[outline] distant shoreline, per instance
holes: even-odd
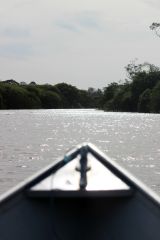
[[[146,63],[137,65],[133,63],[127,65],[126,69],[129,77],[129,79],[122,83],[118,83],[114,82],[110,84],[102,89],[95,89],[91,87],[86,90],[82,90],[66,83],[61,83],[54,85],[46,84],[40,85],[33,82],[27,84],[23,82],[19,83],[12,79],[0,82],[0,109],[6,110],[13,109],[83,109],[93,108],[106,111],[117,112],[150,113],[160,113],[160,69],[154,65]]]

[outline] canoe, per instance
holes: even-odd
[[[39,172],[8,192],[0,197],[0,240],[9,240],[13,239],[20,240],[46,240],[50,239],[57,240],[86,240],[90,239],[97,240],[156,240],[160,240],[160,198],[124,169],[115,162],[105,155],[93,145],[89,143],[80,145],[68,152],[65,156]]]

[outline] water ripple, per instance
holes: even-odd
[[[118,113],[106,112],[89,109],[64,109],[52,110],[0,111],[0,192],[4,191],[35,172],[46,165],[54,161],[60,156],[64,154],[67,150],[82,142],[91,142],[98,146],[103,151],[108,154],[114,159],[155,190],[160,194],[160,160],[160,149],[159,145],[160,139],[160,115],[156,114],[148,114]],[[7,175],[10,171],[11,173],[9,179]]]

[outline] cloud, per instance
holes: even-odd
[[[3,27],[1,25],[0,34],[0,57],[7,58],[7,59],[11,58],[20,59],[24,59],[27,57],[32,55],[33,53],[33,42],[31,45],[31,33],[29,29],[27,28],[16,25],[8,25],[7,23],[7,25]]]
[[[29,29],[25,28],[21,28],[16,26],[9,26],[11,27],[7,27],[4,29],[2,34],[7,37],[14,38],[25,38],[30,37],[31,34],[30,33]]]
[[[153,8],[157,8],[156,9],[158,8],[159,10],[160,6],[160,1],[158,0],[142,0],[143,2]]]
[[[77,15],[75,19],[78,25],[79,25],[83,28],[90,29],[100,30],[101,28],[100,20],[99,15],[97,12],[91,11],[85,11],[83,12],[82,12],[78,15]]]
[[[73,15],[68,16],[60,18],[57,22],[56,20],[56,26],[63,29],[74,32],[79,32],[85,30],[101,30],[102,28],[99,13],[92,11],[84,11],[77,13]]]
[[[68,31],[77,32],[78,31],[78,27],[72,23],[68,21],[67,23],[65,20],[61,20],[56,22],[56,26],[60,28]]]
[[[33,50],[31,45],[22,43],[17,44],[17,43],[15,44],[1,44],[0,47],[0,57],[11,58],[21,59],[25,59],[25,58],[33,55]]]
[[[19,0],[15,2],[14,3],[14,7],[24,7],[28,5],[32,5],[33,4],[33,0],[25,0],[21,1],[23,0]]]

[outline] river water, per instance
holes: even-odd
[[[91,109],[87,110],[77,110],[18,110],[0,111],[0,193],[4,192],[48,164],[54,161],[65,153],[69,149],[83,142],[91,142],[137,177],[160,195],[160,115],[156,114],[115,113],[109,112],[105,112]]]

